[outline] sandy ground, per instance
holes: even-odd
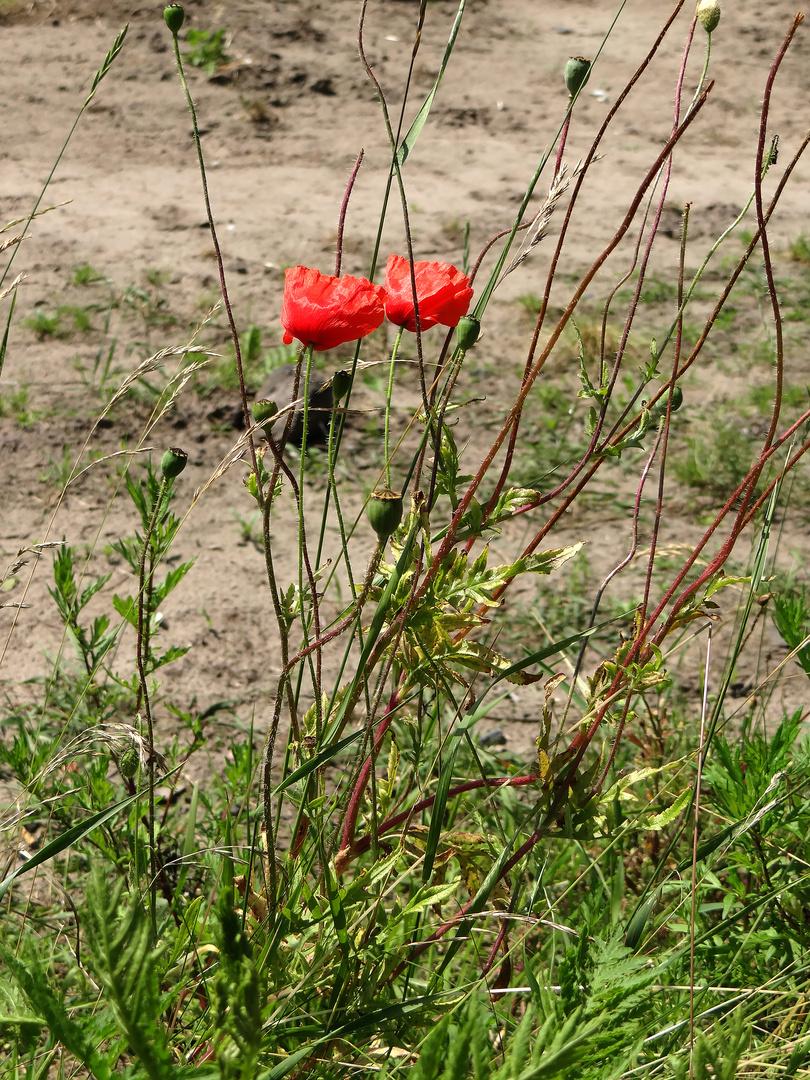
[[[18,548],[48,539],[93,546],[92,570],[112,574],[107,593],[130,590],[130,576],[104,547],[135,523],[123,498],[111,504],[110,470],[91,472],[69,493],[54,518],[56,488],[39,477],[69,443],[74,457],[101,405],[77,373],[119,334],[116,364],[126,373],[150,350],[182,344],[216,293],[216,276],[187,113],[159,5],[49,1],[0,5],[3,50],[0,215],[4,221],[26,215],[38,195],[98,66],[124,22],[130,21],[125,47],[81,121],[52,180],[44,204],[66,203],[35,221],[13,267],[27,274],[12,325],[0,392],[8,397],[26,386],[36,419],[25,428],[10,414],[0,419],[0,452],[3,468],[0,549],[11,563]],[[243,3],[188,3],[188,27],[226,30],[229,66],[211,79],[195,67],[187,70],[202,129],[211,193],[237,322],[261,326],[264,347],[280,343],[281,268],[299,262],[332,273],[337,216],[349,172],[361,148],[366,152],[347,218],[343,270],[366,274],[390,157],[378,102],[357,58],[357,0]],[[474,255],[494,232],[509,226],[539,157],[554,138],[567,105],[562,70],[569,55],[593,55],[618,8],[614,0],[469,0],[455,52],[429,120],[404,171],[417,257],[460,262],[465,221]],[[196,557],[195,567],[165,607],[172,641],[192,650],[166,673],[166,689],[178,703],[240,700],[242,718],[266,724],[266,699],[280,666],[259,551],[242,541],[233,511],[248,519],[253,511],[236,468],[216,483],[195,508],[174,549],[180,559]],[[676,153],[663,232],[652,260],[656,271],[672,280],[677,258],[679,208],[690,201],[695,264],[712,238],[730,223],[752,190],[759,112],[768,68],[796,10],[787,0],[730,0],[713,42],[710,99]],[[693,11],[688,1],[662,48],[654,73],[646,75],[610,130],[578,204],[561,266],[563,277],[589,264],[609,240],[671,130],[674,84]],[[464,467],[471,471],[515,388],[533,327],[515,298],[541,291],[562,214],[557,211],[548,239],[498,291],[488,311],[472,397],[485,398],[470,410],[473,438]],[[673,8],[669,0],[629,0],[575,113],[565,159],[574,165]],[[150,437],[149,446],[182,445],[191,456],[178,501],[207,479],[234,441],[222,422],[237,401],[229,391],[202,397],[189,389]],[[34,574],[22,612],[2,611],[0,678],[8,688],[44,671],[61,633],[45,588],[51,576],[46,556]],[[410,59],[418,5],[406,0],[370,0],[365,35],[368,56],[390,102],[399,102]],[[802,27],[773,94],[769,134],[780,133],[780,153],[787,161],[806,130],[810,39]],[[435,78],[458,5],[443,0],[429,4],[407,117],[409,122]],[[363,415],[353,423],[341,486],[351,510],[376,478]],[[783,248],[807,227],[808,165],[801,164],[779,207],[770,242]],[[626,547],[628,528],[622,517],[572,518],[555,542],[567,542],[583,533],[609,559]],[[132,399],[94,437],[89,449],[109,454],[136,441],[149,411],[146,400]],[[61,338],[37,333],[24,322],[38,308],[94,304],[90,330]],[[280,581],[295,576],[295,544],[280,514],[273,523]],[[627,252],[609,262],[592,290],[601,297],[629,265]],[[692,544],[703,530],[685,513],[671,521],[670,539]],[[105,296],[123,294],[134,285],[147,297],[114,309],[105,334]],[[507,729],[515,749],[531,753],[534,725],[514,723]],[[382,251],[403,251],[402,228],[395,210],[383,236]],[[71,284],[75,267],[88,264],[109,280],[82,287]],[[685,101],[701,72],[703,31],[687,68]],[[727,393],[733,375],[701,383],[703,397]],[[507,720],[534,720],[534,705],[517,700]],[[225,349],[224,319],[205,340]],[[346,348],[324,359],[327,371],[342,366]],[[801,379],[810,365],[798,355],[790,360]],[[401,408],[414,399],[405,385]],[[159,317],[146,327],[143,311]],[[167,311],[175,324],[159,325]]]

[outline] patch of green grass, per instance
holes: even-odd
[[[87,306],[75,305],[62,305],[54,312],[49,312],[43,307],[36,308],[32,316],[24,320],[24,324],[34,331],[40,340],[51,337],[59,339],[69,337],[74,330],[83,333],[93,330],[90,314],[90,310]]]
[[[52,313],[47,312],[44,307],[37,307],[33,315],[24,320],[24,324],[32,330],[40,340],[50,337],[59,338],[67,336],[69,332],[65,327],[62,320],[62,312],[58,310]]]
[[[683,447],[674,455],[672,463],[673,473],[679,482],[704,495],[725,499],[738,487],[754,463],[758,443],[750,438],[743,429],[739,418],[702,420],[695,435],[687,438]]]
[[[810,265],[810,241],[804,233],[800,233],[796,240],[789,244],[789,248],[790,258],[794,261],[806,265]]]
[[[263,552],[263,540],[260,521],[261,517],[261,511],[255,511],[247,518],[243,517],[238,511],[230,510],[231,515],[236,521],[238,525],[240,534],[240,544],[244,546],[251,544],[256,547],[258,551]],[[257,524],[260,526],[257,530]]]
[[[40,414],[34,411],[29,402],[29,385],[21,385],[14,391],[8,394],[0,394],[0,417],[13,417],[21,427],[31,427],[38,418]]]
[[[65,444],[60,458],[55,457],[50,453],[46,453],[46,464],[43,471],[39,475],[40,483],[49,483],[61,491],[69,481],[72,470],[72,460],[70,450],[70,444]]]
[[[542,304],[542,298],[532,293],[526,293],[517,297],[517,302],[524,310],[527,316],[534,319],[539,315]]]
[[[204,69],[206,74],[210,78],[216,73],[217,69],[225,65],[229,59],[225,46],[225,30],[221,28],[215,31],[189,28],[186,35],[186,42],[190,49],[185,54],[185,58],[192,66]]]
[[[105,276],[86,263],[74,267],[74,272],[71,281],[72,284],[79,287],[85,287],[99,282],[106,281]]]
[[[783,409],[792,410],[803,410],[810,405],[810,387],[803,387],[795,385],[788,385],[783,388],[782,403]],[[752,405],[762,414],[772,413],[774,398],[774,387],[770,384],[760,386],[749,388],[749,399]]]
[[[676,284],[662,279],[651,277],[646,279],[641,294],[641,301],[649,304],[662,303],[677,301],[678,292],[678,288]]]
[[[72,319],[75,329],[83,334],[93,329],[90,317],[90,312],[88,308],[78,305],[67,305],[60,309],[60,312]]]

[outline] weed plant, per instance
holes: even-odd
[[[289,333],[292,281],[361,292],[382,319],[378,274],[383,224],[398,202],[406,240],[400,327],[386,360],[358,326],[351,365],[335,371],[320,482],[311,484],[307,468],[313,350],[335,326],[323,321],[297,351],[293,398],[250,413],[246,381],[265,357],[257,327],[240,331],[230,302],[178,40],[184,12],[173,4],[165,12],[192,124],[246,429],[208,482],[191,494],[183,480],[184,451],[168,447],[158,468],[135,457],[204,361],[195,338],[175,345],[157,277],[123,300],[147,314],[149,350],[105,403],[103,416],[152,372],[176,361],[123,477],[132,528],[112,545],[131,582],[121,594],[89,571],[88,554],[49,537],[17,554],[2,584],[52,564],[52,597],[63,640],[49,672],[23,707],[10,698],[3,713],[0,761],[16,800],[5,812],[0,1030],[7,1076],[278,1078],[362,1074],[420,1079],[809,1076],[810,902],[809,756],[801,709],[784,716],[772,677],[754,687],[738,713],[728,692],[770,612],[787,649],[780,666],[803,680],[809,673],[810,613],[800,584],[775,590],[772,536],[807,448],[808,403],[796,401],[767,229],[810,139],[775,150],[768,119],[782,61],[802,21],[796,16],[772,65],[749,77],[763,87],[758,139],[740,160],[753,174],[750,204],[687,274],[690,205],[670,282],[647,276],[680,138],[713,110],[711,35],[724,32],[715,0],[702,0],[694,17],[678,0],[575,170],[566,169],[566,145],[590,63],[575,59],[566,68],[567,97],[514,220],[468,263],[475,300],[435,337],[426,333],[431,307],[416,274],[449,275],[459,296],[470,290],[456,270],[419,263],[410,233],[409,177],[466,10],[461,0],[436,83],[407,130],[405,100],[391,104],[364,53],[366,2],[360,8],[360,62],[378,97],[392,160],[367,282],[340,278],[344,219],[360,157],[341,206],[334,279],[299,266],[288,271],[285,326]],[[228,468],[245,469],[246,507],[236,518],[247,541],[258,528],[280,659],[267,714],[238,719],[224,702],[204,713],[166,696],[160,676],[183,652],[161,620],[161,604],[191,568],[170,555],[211,483]],[[771,331],[769,420],[748,453],[709,468],[715,510],[696,542],[665,545],[674,441],[705,347],[729,303],[746,308],[745,274],[755,255]],[[651,156],[609,243],[579,275],[559,279],[557,267],[605,131],[633,101],[637,83],[679,33],[683,39],[672,134]],[[510,405],[482,454],[467,443],[461,401],[474,348],[500,362],[497,340],[476,342],[495,288],[543,243],[553,248],[543,294],[523,303],[534,322]],[[370,527],[339,483],[352,396],[371,370],[365,391],[378,393],[380,478],[368,501]],[[575,511],[619,479],[630,495],[619,503],[625,543],[586,573]],[[533,642],[497,630],[516,593],[565,575],[572,602]],[[536,712],[531,761],[480,738],[483,724],[517,686]],[[579,378],[575,416],[547,383],[546,365],[564,334],[573,335]],[[519,457],[534,394],[559,445],[527,470]],[[596,323],[580,318],[582,300],[611,254],[625,257]],[[282,581],[270,518],[291,510],[297,538],[297,572]],[[224,731],[229,759],[180,797],[177,783],[191,754],[209,754]],[[643,297],[668,308],[668,322],[640,359],[631,338]],[[418,405],[407,417],[398,405],[403,339],[414,349]],[[11,667],[25,588],[2,611],[9,627],[0,661]],[[710,262],[720,290],[703,318],[693,305]],[[412,68],[432,22],[425,2],[415,12]],[[86,466],[87,443],[60,479],[63,497]],[[122,32],[95,78],[82,113],[125,42]],[[706,51],[699,85],[687,86],[687,57]],[[736,256],[724,242],[744,221],[750,233]],[[155,720],[161,706],[179,722],[170,741]],[[541,181],[549,193],[532,219],[525,212]],[[298,450],[289,438],[296,409],[303,418]],[[550,308],[551,286],[568,291],[564,305]],[[592,61],[622,32],[614,22]],[[797,413],[782,421],[786,395]]]

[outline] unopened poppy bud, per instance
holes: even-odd
[[[121,774],[124,778],[131,779],[137,774],[140,762],[140,755],[138,749],[130,743],[121,753],[118,758],[118,767]]]
[[[352,385],[352,377],[350,373],[344,370],[336,371],[332,378],[332,396],[334,405],[337,405],[348,393]]]
[[[268,399],[260,399],[253,402],[251,408],[254,421],[258,424],[264,424],[278,413],[278,408],[275,402]]]
[[[720,20],[721,14],[721,10],[719,0],[700,0],[697,7],[697,15],[705,31],[710,34],[715,30]]]
[[[675,413],[683,405],[683,392],[680,386],[676,385],[672,391],[671,405],[670,412]],[[659,400],[653,411],[655,416],[662,417],[666,416],[667,408],[668,396],[666,395]]]
[[[183,470],[187,464],[188,456],[186,452],[179,448],[169,448],[163,455],[161,461],[161,470],[162,474],[165,479],[172,479],[178,476]]]
[[[473,316],[466,315],[461,318],[457,326],[457,344],[460,349],[465,352],[472,348],[476,343],[480,335],[480,321]]]
[[[589,77],[591,65],[591,61],[582,57],[572,57],[567,61],[564,71],[564,78],[569,94],[573,97],[587,81]]]
[[[368,519],[381,544],[385,543],[398,527],[402,519],[403,511],[403,502],[402,495],[387,489],[372,492],[367,508]]]
[[[165,7],[163,14],[165,23],[174,36],[177,36],[184,23],[184,10],[182,6],[178,4],[173,4]]]

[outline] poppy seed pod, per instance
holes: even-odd
[[[331,384],[332,392],[333,404],[338,405],[341,400],[346,397],[352,385],[352,377],[350,373],[344,370],[339,370],[333,375]]]
[[[705,31],[710,34],[715,30],[720,20],[721,14],[721,10],[719,0],[700,0],[697,7],[697,15]]]
[[[165,7],[163,14],[165,23],[174,36],[177,36],[184,23],[184,10],[182,6],[178,4],[173,4]]]
[[[262,399],[252,402],[251,409],[254,421],[258,424],[263,424],[271,419],[279,412],[278,407],[275,402],[267,399]]]
[[[137,774],[140,762],[140,755],[138,749],[130,743],[121,753],[118,757],[118,765],[119,771],[124,778],[131,779]]]
[[[372,492],[367,508],[367,517],[381,544],[385,543],[398,527],[402,519],[403,511],[403,500],[402,495],[388,489],[383,489]]]
[[[164,479],[172,479],[178,476],[183,470],[187,464],[188,456],[186,452],[179,448],[169,448],[163,455],[161,461],[161,471]]]
[[[473,316],[466,315],[461,318],[457,326],[457,343],[459,348],[465,352],[472,348],[476,343],[480,335],[480,321]]]
[[[567,61],[564,71],[564,80],[569,93],[573,98],[581,88],[587,81],[589,77],[591,66],[591,61],[582,57],[572,57]]]

